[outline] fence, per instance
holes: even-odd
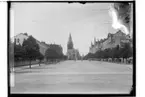
[[[90,60],[94,61],[92,60],[97,61],[104,61],[108,62],[121,63],[129,64],[133,64],[133,58],[132,57],[130,58],[125,58],[127,59],[119,58],[112,58],[114,59],[110,58],[103,58],[105,59],[101,58],[97,59],[98,58],[89,58],[88,60],[92,61]]]
[[[20,61],[14,62],[10,61],[9,64],[10,62],[10,68],[13,67],[23,66],[27,66],[31,64],[32,65],[45,63],[46,64],[50,64],[57,63],[61,61],[62,61],[64,60],[57,59],[53,60],[54,61],[50,60],[46,61],[48,60],[42,60],[41,62],[38,60],[32,60],[30,64],[30,61],[26,60],[28,61]]]
[[[38,60],[34,60],[33,62],[32,60],[30,64],[30,61],[20,61],[14,62],[14,67],[21,66],[26,66],[32,64],[30,65],[39,64],[41,62]],[[42,64],[44,61],[41,61]]]

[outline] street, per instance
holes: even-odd
[[[132,81],[132,65],[121,64],[105,62],[97,61],[89,61],[85,60],[83,61],[77,60],[79,61],[75,61],[71,60],[73,61],[65,61],[55,64],[41,64],[41,66],[38,65],[32,66],[31,70],[28,66],[22,67],[16,67],[14,70],[14,87],[11,87],[10,93],[46,93],[48,94],[51,93],[81,93],[108,94],[124,94],[129,93],[133,82]]]

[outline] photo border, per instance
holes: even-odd
[[[136,1],[7,1],[8,8],[7,13],[8,17],[7,15],[7,25],[8,29],[7,36],[7,68],[8,66],[7,71],[7,76],[8,82],[7,80],[8,93],[8,97],[18,97],[23,96],[30,97],[28,96],[32,97],[37,96],[43,97],[50,96],[91,96],[108,97],[123,97],[121,96],[130,97],[135,97],[136,95]],[[25,94],[27,93],[23,94],[20,94],[10,93],[10,74],[9,67],[10,69],[9,62],[9,49],[10,33],[10,13],[11,3],[79,3],[83,4],[88,3],[124,3],[126,2],[133,3],[133,92],[130,94],[77,94],[79,93],[75,94]]]

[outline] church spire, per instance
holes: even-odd
[[[93,47],[93,43],[91,41],[91,47]]]
[[[94,46],[96,43],[96,38],[94,36]]]
[[[68,49],[73,49],[73,44],[71,34],[69,34],[69,38],[67,46]]]
[[[69,35],[69,41],[72,41],[71,32]]]

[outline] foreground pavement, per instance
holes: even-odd
[[[23,67],[19,67],[15,68],[14,78],[14,82],[11,88],[10,92],[13,93],[85,93],[106,94],[124,94],[129,93],[132,85],[132,65],[119,64],[96,61],[65,61],[55,64],[51,64],[47,65],[43,64],[41,66],[37,65],[33,66],[30,70],[28,66]]]

